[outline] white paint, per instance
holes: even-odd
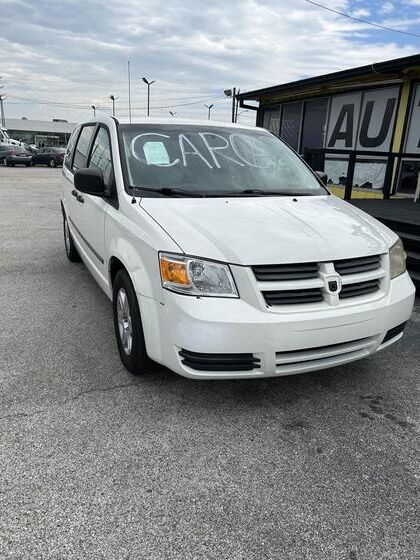
[[[179,134],[179,145],[181,150],[183,163],[187,167],[187,162],[186,155],[193,155],[197,156],[211,169],[213,169],[212,165],[208,161],[201,153],[196,147],[191,140],[189,140],[185,134]],[[188,143],[192,149],[192,151],[187,151],[185,147],[185,143]]]
[[[217,168],[220,168],[221,166],[216,156],[216,152],[221,157],[233,162],[238,165],[244,167],[244,164],[225,154],[220,153],[221,151],[231,147],[228,139],[218,134],[210,132],[200,132],[199,135],[202,139],[208,150],[209,151],[214,163]],[[208,141],[206,137],[207,135],[212,137],[216,137],[221,139],[225,143],[221,146],[211,146]]]

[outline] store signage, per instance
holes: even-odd
[[[405,150],[407,153],[411,153],[420,154],[420,84],[417,84],[414,93],[412,106],[407,135],[407,138]]]
[[[349,150],[356,149],[362,151],[389,151],[391,142],[395,119],[399,87],[393,87],[376,90],[369,90],[363,93],[359,92],[331,97],[331,103],[326,144],[326,148]]]

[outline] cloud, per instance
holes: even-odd
[[[384,2],[381,7],[380,10],[381,15],[385,15],[390,14],[394,9],[394,4],[393,6],[392,2],[386,1],[388,2]]]
[[[222,120],[229,119],[231,102],[223,96],[223,90],[234,85],[240,87],[242,91],[411,54],[416,50],[411,40],[376,30],[365,24],[354,22],[298,0],[213,0],[205,5],[197,0],[182,0],[163,4],[157,0],[125,0],[121,2],[105,2],[97,0],[38,0],[37,4],[24,0],[0,0],[1,26],[0,30],[1,74],[9,97],[4,106],[9,117],[49,118],[56,117],[79,120],[90,115],[92,104],[102,107],[103,112],[110,112],[109,94],[117,95],[117,114],[128,114],[127,60],[131,60],[132,78],[132,103],[135,115],[145,114],[146,89],[140,78],[144,76],[157,81],[152,87],[152,115],[166,115],[171,107],[179,116],[205,118],[204,100],[216,97],[212,115]],[[352,12],[349,0],[328,0],[328,6],[336,10]],[[72,105],[71,107],[26,103],[16,97]],[[410,27],[410,13],[399,14],[406,29]],[[244,114],[241,118],[252,121],[252,112]],[[198,100],[195,105],[183,105]]]

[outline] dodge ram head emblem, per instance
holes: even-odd
[[[336,274],[337,275],[329,275],[325,277],[326,292],[332,295],[339,294],[341,290],[342,285],[340,276]]]

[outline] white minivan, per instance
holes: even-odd
[[[113,117],[90,119],[78,125],[71,136],[63,164],[62,208],[66,254],[72,262],[81,258],[112,301],[116,336],[121,360],[131,373],[143,373],[151,359],[184,376],[198,379],[271,377],[307,372],[347,363],[369,355],[399,340],[412,311],[415,291],[406,269],[406,256],[401,241],[395,233],[362,211],[330,194],[319,177],[283,142],[264,129],[223,123],[167,119],[137,119],[130,123]]]

